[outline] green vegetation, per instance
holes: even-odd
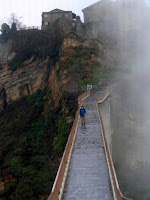
[[[89,84],[95,86],[100,82],[108,79],[114,76],[118,76],[116,75],[122,72],[121,71],[110,64],[108,64],[105,60],[104,52],[100,52],[102,53],[100,54],[102,57],[99,62],[98,60],[99,57],[98,52],[98,51],[94,49],[86,48],[84,46],[80,45],[79,47],[75,47],[74,49],[75,51],[73,55],[69,57],[67,61],[63,64],[64,68],[69,66],[70,68],[70,74],[73,74],[74,78],[80,83],[80,86],[81,90],[86,90],[87,88],[87,84]],[[90,63],[90,59],[93,57],[91,56],[95,56],[97,59],[91,62]],[[90,78],[88,80],[88,76],[89,74]]]
[[[31,199],[29,200],[35,199],[36,200],[41,198],[46,199],[50,193],[51,189],[56,173],[59,162],[58,163],[58,158],[56,153],[62,154],[69,132],[69,128],[65,117],[60,118],[58,125],[55,119],[55,114],[52,118],[50,111],[47,117],[43,117],[44,106],[46,103],[44,99],[49,91],[46,89],[42,91],[39,90],[34,94],[30,96],[22,98],[20,101],[13,102],[8,106],[6,110],[0,113],[0,146],[1,150],[0,161],[2,165],[0,169],[1,176],[5,179],[8,175],[13,177],[15,181],[6,185],[4,191],[0,193],[0,199],[7,200],[20,200],[20,196],[24,200]],[[58,128],[58,136],[56,144],[54,150],[53,145],[53,141],[57,133]]]
[[[8,24],[4,23],[1,25],[1,30],[0,30],[2,33],[0,36],[0,43],[3,43],[8,41],[9,37],[10,28]]]
[[[75,49],[75,53],[71,56],[73,57],[70,57],[68,61],[71,66],[71,72],[79,73],[77,74],[79,75],[84,76],[88,69],[89,70],[90,70],[88,64],[88,59],[90,58],[91,54],[92,53],[90,49],[87,49],[81,45],[82,46],[80,46],[76,48]]]
[[[64,92],[57,108],[53,108],[53,102],[50,89],[39,90],[31,95],[27,84],[22,85],[19,89],[20,95],[22,97],[19,101],[13,102],[3,111],[0,114],[0,151],[1,149],[0,160],[1,165],[0,170],[2,179],[5,180],[9,177],[11,177],[13,181],[9,181],[4,190],[0,194],[0,200],[20,200],[20,196],[22,200],[40,200],[38,199],[46,200],[51,190],[55,177],[60,160],[62,154],[66,144],[72,123],[72,119],[68,118],[66,117],[73,117],[77,109],[77,97],[81,91],[86,89],[87,84],[97,85],[103,79],[108,78],[114,74],[115,70],[112,70],[111,67],[107,67],[103,60],[98,61],[99,54],[94,48],[87,48],[82,45],[71,50],[72,55],[67,58],[64,63],[58,62],[58,69],[56,73],[58,80],[61,80],[61,70],[67,70],[63,78],[65,79],[65,76],[71,76],[72,79],[78,87],[66,89],[70,92]],[[59,49],[62,40],[57,29],[52,29],[51,27],[47,30],[42,31],[36,30],[24,30],[16,31],[15,26],[14,28],[15,34],[11,36],[12,42],[12,49],[16,54],[13,59],[8,62],[12,69],[14,71],[23,66],[25,61],[33,57],[33,61],[37,59],[41,60],[49,58],[46,74],[45,81],[48,85],[49,76],[51,71],[51,67],[54,66],[60,56]],[[83,38],[73,33],[67,33],[65,37],[72,34],[80,41],[84,42]],[[28,93],[28,97],[23,97],[23,92],[25,88]],[[68,124],[68,119],[71,121]]]
[[[63,116],[59,118],[58,125],[58,134],[56,142],[54,149],[57,153],[61,153],[65,147],[65,145],[67,141],[69,133],[70,132],[68,124],[65,116]]]
[[[11,34],[12,48],[13,52],[17,53],[16,54],[12,60],[8,61],[8,63],[12,68],[13,71],[17,70],[17,69],[22,67],[24,62],[29,59],[33,56],[35,61],[36,58],[40,59],[44,59],[48,57],[49,57],[55,61],[55,59],[57,59],[59,52],[59,48],[61,44],[62,40],[62,37],[60,36],[58,31],[51,28],[47,29],[49,30],[41,30],[33,29],[16,31],[15,34]]]
[[[0,113],[0,151],[1,149],[0,160],[1,166],[0,171],[2,179],[6,180],[9,175],[14,180],[5,185],[5,189],[0,194],[0,200],[21,200],[19,199],[25,200],[29,199],[32,200],[47,199],[53,184],[62,154],[64,150],[70,130],[70,125],[68,124],[65,112],[66,107],[70,108],[68,113],[73,115],[76,110],[75,102],[76,96],[69,93],[64,93],[64,96],[60,105],[62,105],[56,113],[47,110],[45,117],[43,114],[51,97],[50,92],[46,87],[44,90],[39,90],[33,94],[11,103],[5,110]]]
[[[94,54],[94,50],[92,49],[88,49],[80,45],[79,47],[75,47],[74,50],[75,51],[73,55],[69,57],[67,61],[63,64],[64,69],[65,68],[69,66],[70,72],[74,77],[76,81],[79,81],[85,78],[86,78],[87,74],[92,73],[92,72],[94,68],[95,64],[89,64],[88,62],[92,54]],[[60,64],[61,66],[61,63]]]
[[[19,68],[22,67],[24,61],[30,59],[33,55],[35,59],[38,58],[38,59],[45,58],[52,55],[52,37],[54,36],[49,36],[49,34],[36,29],[34,30],[30,29],[32,30],[27,30],[17,31],[13,38],[12,39],[12,46],[13,52],[14,50],[16,54],[14,58],[7,63],[12,67],[13,72],[14,71]]]

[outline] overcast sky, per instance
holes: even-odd
[[[11,13],[15,13],[18,17],[22,17],[22,22],[27,26],[41,26],[41,16],[42,12],[45,12],[50,11],[56,8],[57,8],[68,11],[70,10],[72,11],[81,17],[81,18],[83,22],[83,18],[82,9],[83,9],[88,6],[92,5],[92,4],[97,2],[100,0],[0,0],[0,25],[5,22],[7,22],[7,20],[10,16]],[[145,0],[149,2],[150,2],[150,0]]]

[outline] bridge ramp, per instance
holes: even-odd
[[[108,168],[105,154],[101,131],[100,123],[96,106],[95,95],[91,95],[86,99],[84,100],[83,104],[87,111],[86,120],[86,126],[82,126],[80,120],[77,131],[77,136],[73,150],[70,163],[66,182],[62,199],[65,200],[110,200],[114,199],[113,197],[110,180]]]

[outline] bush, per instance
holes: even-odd
[[[14,193],[14,192],[16,188],[16,182],[12,182],[14,183],[9,183],[6,185],[4,190],[2,194],[4,197],[0,197],[0,200],[8,200],[10,195],[13,193]]]
[[[46,31],[33,29],[27,30],[22,30],[15,32],[11,39],[12,41],[12,51],[16,53],[15,57],[7,63],[11,66],[13,71],[17,70],[18,68],[22,67],[23,63],[27,60],[34,56],[34,58],[43,59],[47,58],[48,56],[54,60],[57,59],[59,52],[59,48],[61,44],[62,40],[62,37],[59,37],[59,34],[62,34],[57,31],[57,29],[51,29],[51,28],[47,30]]]
[[[64,65],[66,66],[70,66],[70,70],[74,75],[78,77],[78,79],[83,79],[87,74],[87,73],[92,71],[92,66],[89,66],[88,61],[90,59],[92,51],[91,49],[85,49],[82,45],[80,46],[75,48],[75,53],[70,57],[69,58],[67,61]]]
[[[56,173],[58,165],[58,158],[54,156],[55,154],[53,147],[53,142],[55,135],[56,124],[54,120],[50,114],[46,117],[43,116],[43,112],[45,104],[45,98],[49,92],[46,88],[45,90],[39,90],[32,95],[25,97],[18,101],[12,103],[8,106],[6,110],[0,113],[0,144],[2,152],[0,158],[2,165],[0,169],[1,175],[5,174],[4,179],[6,175],[10,175],[17,180],[15,183],[9,183],[5,186],[5,190],[0,193],[0,197],[9,200],[20,200],[20,196],[24,200],[28,199],[33,200],[42,198],[46,200],[50,192]],[[53,160],[50,159],[53,157]]]
[[[8,41],[9,37],[10,28],[9,25],[8,25],[5,23],[3,23],[1,27],[1,30],[2,34],[0,36],[0,43],[3,43]]]
[[[13,159],[12,157],[11,164],[11,170],[12,174],[15,178],[21,176],[21,168],[19,158],[15,157]]]
[[[58,134],[56,142],[54,149],[57,153],[59,153],[63,152],[64,149],[68,138],[69,132],[69,128],[66,117],[65,116],[61,116],[59,119],[58,124]]]

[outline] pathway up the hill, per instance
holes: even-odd
[[[69,167],[69,169],[66,182],[62,199],[65,200],[114,200],[113,196],[112,191],[109,174],[102,137],[100,123],[97,110],[95,96],[99,96],[101,92],[97,92],[97,93],[90,96],[84,100],[83,104],[87,111],[86,120],[86,124],[84,128],[81,124],[80,120],[77,131],[77,137],[74,146]]]

